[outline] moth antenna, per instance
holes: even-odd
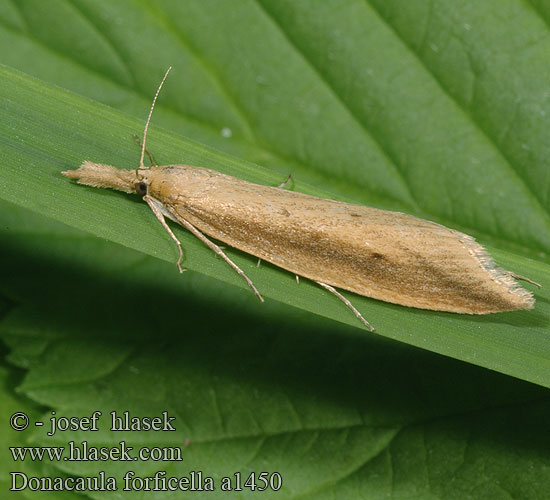
[[[138,168],[139,169],[146,168],[144,164],[144,157],[146,149],[146,139],[149,125],[155,104],[161,89],[172,67],[170,66],[165,73],[163,78],[155,94],[148,116],[144,129],[143,139],[142,144],[139,166],[136,170],[136,176]]]

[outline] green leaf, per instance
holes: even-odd
[[[0,292],[13,309],[0,325],[3,338],[12,348],[11,361],[29,371],[20,391],[68,416],[127,408],[146,416],[166,410],[177,414],[178,434],[127,436],[130,443],[184,445],[185,464],[138,464],[144,475],[163,468],[178,476],[197,468],[217,478],[238,471],[280,470],[284,477],[284,498],[370,498],[380,496],[430,498],[542,498],[548,490],[547,393],[543,389],[448,358],[453,358],[550,387],[550,158],[548,142],[550,59],[547,7],[534,0],[442,1],[195,1],[0,0],[0,56],[0,150],[2,161],[0,181]],[[369,335],[341,303],[305,280],[297,286],[292,275],[230,249],[226,249],[269,300],[261,306],[235,273],[183,230],[173,228],[185,247],[188,272],[181,276],[175,270],[176,249],[145,204],[124,194],[78,186],[58,174],[88,159],[127,168],[136,166],[139,152],[130,134],[140,133],[156,87],[168,65],[174,66],[157,104],[148,141],[158,163],[189,163],[208,167],[255,182],[275,185],[292,172],[295,190],[415,214],[474,235],[503,266],[543,284],[534,310],[475,317],[410,309],[346,294],[378,331]],[[53,464],[64,473],[91,474],[97,464]],[[113,445],[123,438],[104,429],[91,442]],[[129,468],[109,461],[107,471],[120,474]],[[84,437],[60,433],[57,443]],[[36,443],[53,443],[38,431]]]

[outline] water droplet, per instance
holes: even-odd
[[[226,127],[223,127],[220,133],[221,133],[222,137],[227,138],[233,137],[232,136],[232,131],[230,128]]]

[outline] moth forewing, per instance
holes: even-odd
[[[254,184],[210,170],[186,165],[173,165],[164,167],[153,167],[148,173],[149,191],[155,198],[163,200],[173,219],[179,222],[186,221],[207,235],[301,276],[370,297],[411,307],[465,313],[479,314],[532,307],[533,301],[531,294],[518,286],[509,272],[499,268],[481,246],[471,237],[440,225],[405,214],[318,198],[273,187]]]

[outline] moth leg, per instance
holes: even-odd
[[[181,224],[200,240],[213,250],[216,254],[221,256],[246,282],[253,291],[260,301],[262,302],[265,300],[256,288],[253,283],[243,271],[222,251],[220,247],[211,241],[195,227],[183,218],[178,218],[178,222]]]
[[[151,164],[153,166],[157,166],[157,165],[152,155],[147,148],[145,148],[145,152],[148,156]],[[141,149],[142,146],[141,142],[137,134],[133,134],[133,136],[136,142]]]
[[[542,288],[542,285],[539,284],[524,276],[517,274],[513,272],[510,272],[510,276],[517,280],[520,280],[525,281],[538,287],[538,288]]]
[[[257,265],[258,269],[260,266],[261,262],[261,258],[258,258]]]
[[[183,259],[183,252],[181,244],[178,239],[167,224],[164,217],[163,213],[152,203],[148,196],[144,196],[143,198],[147,203],[157,218],[164,228],[169,234],[176,244],[177,245],[179,254],[177,262],[177,266],[180,273],[183,273],[186,269],[181,267],[181,263]]]
[[[333,294],[345,304],[364,325],[373,333],[374,329],[364,318],[361,314],[351,303],[348,299],[347,299],[334,288],[329,285],[319,281],[315,282]]]
[[[299,280],[299,275],[295,275],[297,284],[299,285],[300,281]]]
[[[292,177],[292,174],[289,174],[285,181],[284,181],[276,187],[279,188],[286,188],[284,187],[288,184]]]

